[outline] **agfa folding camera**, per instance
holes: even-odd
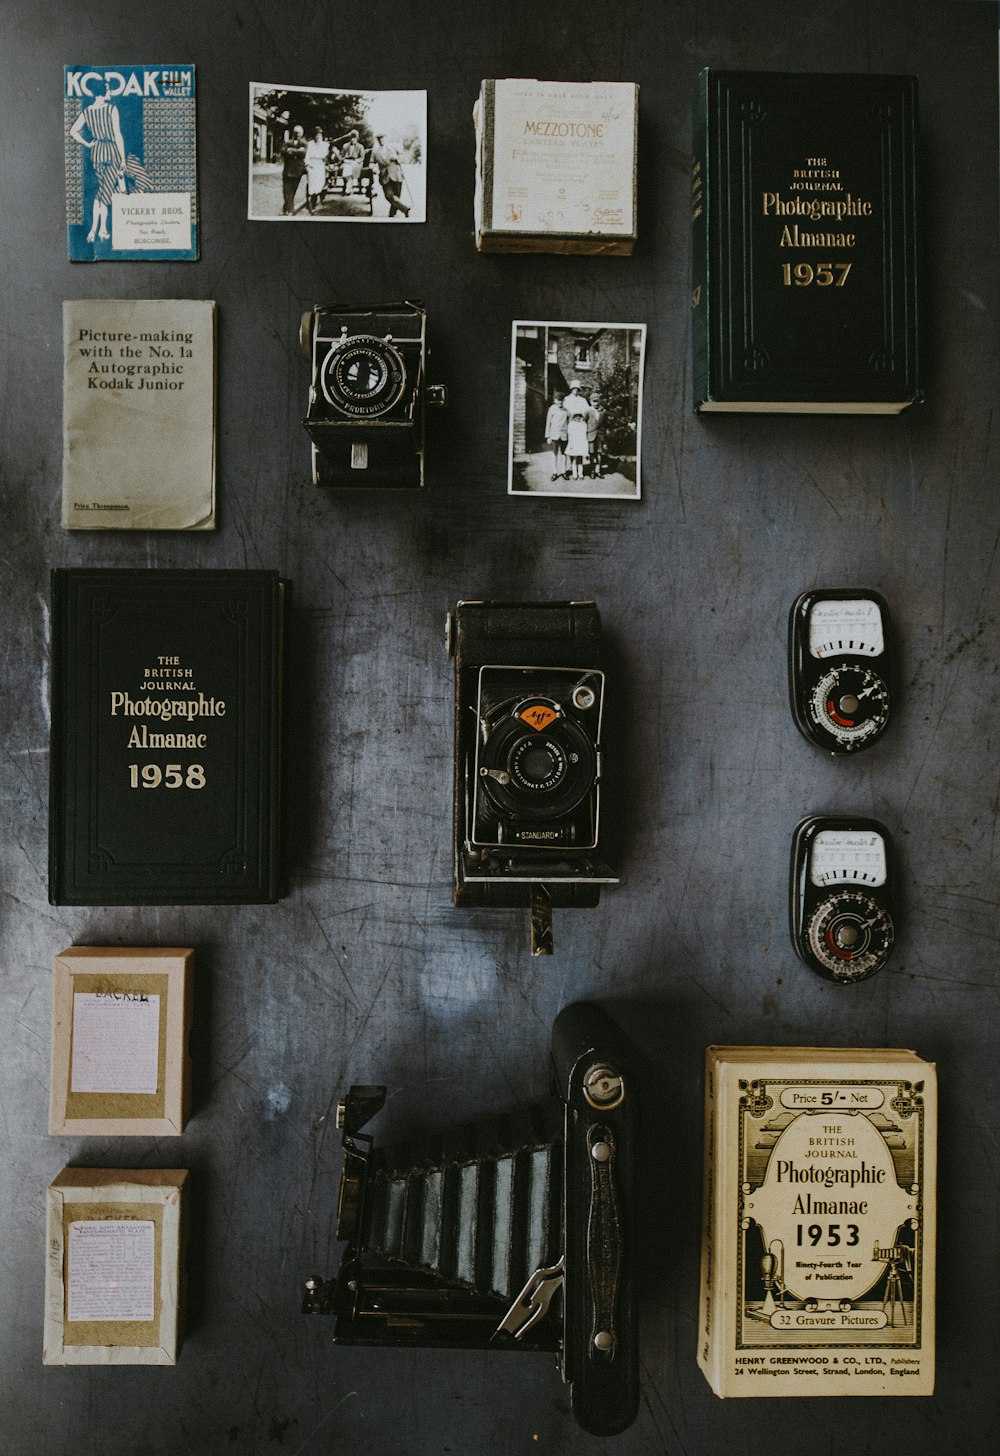
[[[444,387],[425,384],[426,314],[418,301],[378,306],[359,306],[336,302],[316,307],[302,316],[300,334],[302,350],[312,369],[307,415],[302,421],[312,440],[312,473],[314,484],[344,487],[360,486],[418,488],[424,485],[425,409],[446,403]]]
[[[554,906],[595,906],[603,884],[617,882],[601,849],[601,736],[605,679],[600,667],[600,618],[594,603],[530,603],[460,602],[449,623],[449,643],[456,660],[455,833],[454,901],[460,906],[531,906],[533,954],[552,951],[551,911]]]

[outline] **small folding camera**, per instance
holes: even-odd
[[[605,679],[600,667],[600,618],[594,603],[529,603],[461,602],[449,619],[448,640],[456,662],[455,837],[454,901],[460,906],[531,906],[532,954],[552,952],[552,907],[597,905],[602,884],[617,882],[603,852],[601,838],[601,740]]]
[[[300,341],[312,371],[307,414],[303,423],[312,440],[312,474],[315,485],[420,488],[424,483],[425,408],[446,403],[444,387],[426,385],[426,314],[419,302],[404,302],[373,307],[334,303],[317,307],[301,316]]]
[[[638,1402],[637,1266],[634,1227],[636,1092],[623,1039],[605,1013],[582,1002],[561,1011],[551,1033],[554,1094],[542,1104],[401,1147],[378,1148],[361,1130],[385,1104],[385,1086],[355,1086],[337,1108],[345,1146],[336,1237],[348,1244],[335,1279],[307,1279],[303,1311],[335,1316],[334,1343],[349,1345],[555,1351],[581,1427],[596,1435],[615,1435],[633,1422]]]

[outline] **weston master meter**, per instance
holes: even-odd
[[[792,606],[789,622],[789,679],[791,708],[797,726],[809,741],[834,754],[848,754],[873,745],[886,729],[890,718],[892,665],[888,609],[882,597],[870,590],[843,589],[814,591],[800,595]]]
[[[863,980],[880,970],[890,954],[894,937],[891,894],[891,851],[888,833],[878,820],[811,816],[799,823],[793,838],[790,881],[790,927],[793,944],[799,958],[811,969],[830,981],[845,985]]]

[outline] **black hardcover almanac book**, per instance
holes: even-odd
[[[697,81],[694,108],[694,137],[692,287],[695,408],[700,411],[898,413],[921,397],[918,372],[915,165],[917,86],[914,77],[723,72],[705,69]]]
[[[55,904],[180,904],[272,902],[278,898],[278,815],[281,655],[283,586],[275,572],[234,570],[119,570],[63,569],[52,572],[52,719],[50,793],[50,901]]]

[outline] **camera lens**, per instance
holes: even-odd
[[[510,751],[509,768],[511,778],[526,789],[549,791],[559,786],[564,779],[568,765],[565,752],[553,738],[539,738],[536,734],[516,742]]]
[[[344,390],[358,400],[371,398],[385,383],[388,372],[384,361],[372,352],[360,351],[352,356],[341,372],[341,382]]]
[[[556,701],[540,698],[509,700],[494,718],[479,754],[479,781],[485,797],[497,810],[518,820],[553,824],[574,812],[592,790],[597,772],[596,750],[588,736],[573,718],[566,716]]]
[[[376,418],[386,413],[399,403],[406,387],[406,371],[403,359],[397,348],[386,339],[361,334],[345,337],[332,346],[321,366],[320,379],[323,395],[335,411],[353,419]]]
[[[519,765],[520,775],[531,783],[542,783],[548,775],[552,766],[552,757],[545,747],[530,747],[520,754]]]

